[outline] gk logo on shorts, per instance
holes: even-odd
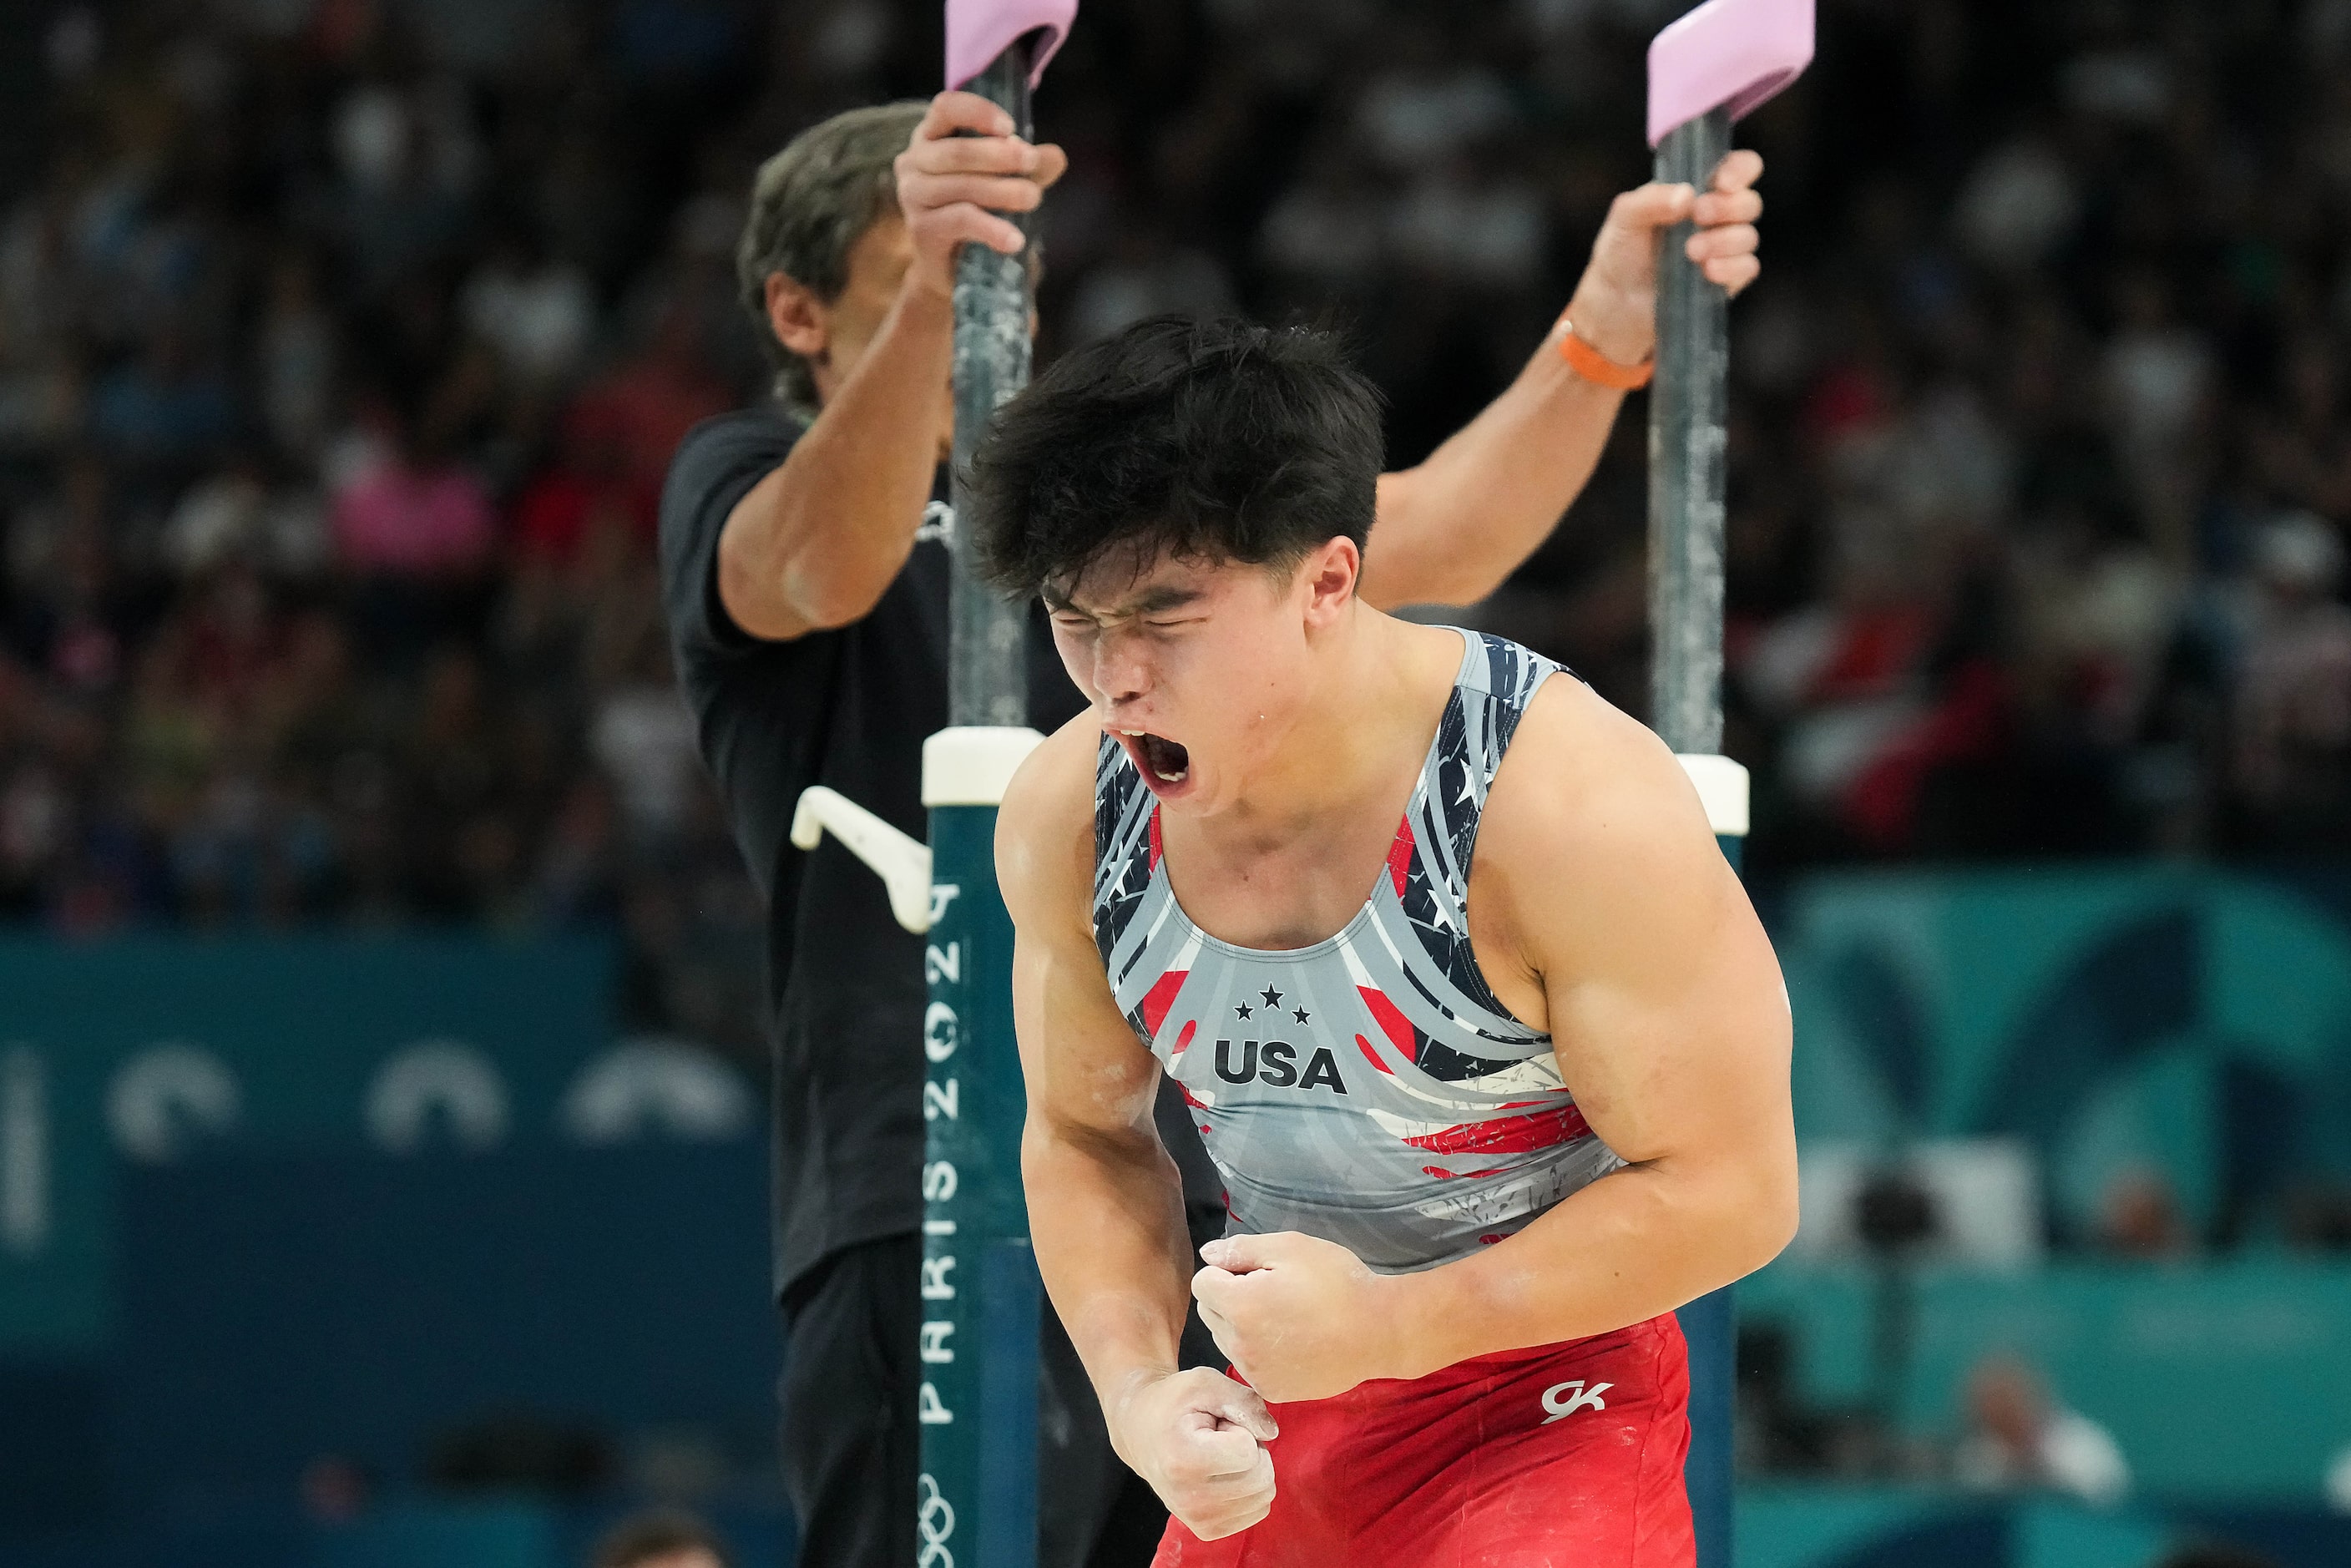
[[[1585,1381],[1580,1379],[1556,1385],[1545,1390],[1541,1396],[1542,1406],[1549,1413],[1542,1424],[1548,1425],[1585,1408],[1604,1411],[1607,1407],[1602,1394],[1614,1386],[1613,1383],[1602,1382],[1586,1386]],[[1562,1395],[1571,1396],[1562,1403],[1560,1398]]]

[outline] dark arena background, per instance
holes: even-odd
[[[695,421],[767,395],[769,373],[733,279],[751,173],[794,132],[840,110],[937,89],[939,8],[889,0],[4,0],[0,37],[0,1564],[27,1568],[582,1568],[615,1521],[660,1506],[707,1520],[737,1564],[788,1563],[795,1536],[778,1478],[768,1250],[763,917],[675,695],[653,559],[654,507],[670,454]],[[1805,1219],[1792,1249],[1739,1291],[1740,1568],[2257,1568],[2351,1563],[2351,2],[1822,0],[1813,70],[1740,130],[1766,158],[1762,279],[1733,307],[1726,750],[1756,777],[1746,868],[1794,998]],[[1088,0],[1035,108],[1071,169],[1044,204],[1040,361],[1155,312],[1229,310],[1340,324],[1388,398],[1391,464],[1414,462],[1510,381],[1570,294],[1611,195],[1645,179],[1643,49],[1680,0]],[[1595,479],[1547,546],[1468,620],[1563,660],[1632,712],[1646,705],[1644,422],[1636,396]]]

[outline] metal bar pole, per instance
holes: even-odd
[[[1727,467],[1728,298],[1683,253],[1693,225],[1685,222],[1661,236],[1657,275],[1656,371],[1650,393],[1648,548],[1650,624],[1653,637],[1652,726],[1678,756],[1718,762],[1722,733],[1721,695]],[[1735,1379],[1735,1304],[1728,1286],[1684,1307],[1678,1313],[1689,1351],[1691,1445],[1685,1469],[1701,1568],[1729,1568],[1732,1559],[1732,1401]],[[1656,149],[1656,178],[1706,190],[1730,147],[1732,114],[1719,108],[1668,131]],[[1718,819],[1719,840],[1736,867],[1740,838]]]
[[[995,875],[992,841],[1005,782],[1038,737],[1027,727],[1027,607],[998,595],[976,571],[970,532],[957,528],[952,538],[949,727],[925,743],[923,795],[929,815],[932,880],[924,1045],[926,1059],[924,1259],[922,1263],[916,1568],[1034,1568],[1038,1553],[1037,1425],[1041,1285],[1030,1245],[1019,1163],[1025,1101],[1011,1012],[1012,932]],[[970,457],[998,410],[1027,384],[1031,364],[1029,259],[967,243],[959,252],[955,289],[953,484],[957,516],[968,516],[965,479]],[[1035,33],[1008,47],[964,88],[1005,107],[1024,139],[1032,134],[1029,92]]]
[[[1654,640],[1651,726],[1678,755],[1713,755],[1720,747],[1725,505],[1727,473],[1728,298],[1724,290],[1708,280],[1682,252],[1694,226],[1685,222],[1662,238],[1657,279],[1656,367],[1649,407],[1649,611]],[[1729,110],[1718,109],[1669,132],[1656,148],[1656,178],[1707,189],[1731,144]]]
[[[997,410],[1028,383],[1031,364],[1029,258],[1026,253],[1008,256],[984,246],[966,243],[959,252],[955,288],[955,434],[953,446],[953,498],[958,516],[965,515],[967,464]],[[952,546],[950,723],[955,726],[1023,726],[1028,722],[1026,690],[1026,608],[998,594],[974,571],[968,534],[957,529]],[[1006,108],[1024,140],[1033,136],[1029,83],[1032,57],[1030,41],[1025,38],[1006,50],[965,88]],[[1004,214],[1030,235],[1029,214]]]

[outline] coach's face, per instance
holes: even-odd
[[[1127,750],[1155,794],[1172,811],[1205,816],[1230,810],[1283,775],[1321,766],[1287,743],[1323,697],[1330,662],[1321,655],[1353,608],[1361,556],[1352,540],[1332,538],[1290,570],[1158,554],[1138,570],[1132,556],[1101,561],[1066,592],[1047,592],[1057,648],[1103,727]]]
[[[875,221],[851,246],[846,283],[840,295],[830,302],[779,272],[769,276],[767,286],[768,318],[778,341],[810,362],[820,405],[829,404],[877,339],[905,286],[916,256],[905,220],[892,211]],[[955,402],[951,379],[941,387],[937,408],[938,451],[943,461],[952,450]],[[1029,324],[1032,339],[1039,323],[1032,308]]]
[[[778,272],[768,280],[768,315],[778,340],[810,362],[820,404],[829,404],[879,335],[898,298],[915,256],[905,222],[892,211],[875,221],[852,245],[848,260],[847,280],[839,296],[829,302]],[[936,407],[941,455],[952,446],[953,397],[951,383],[942,387]]]

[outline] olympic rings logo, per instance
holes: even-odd
[[[956,1513],[931,1475],[925,1472],[918,1477],[918,1508],[917,1527],[920,1537],[917,1568],[955,1568],[955,1561],[946,1544],[956,1527]]]

